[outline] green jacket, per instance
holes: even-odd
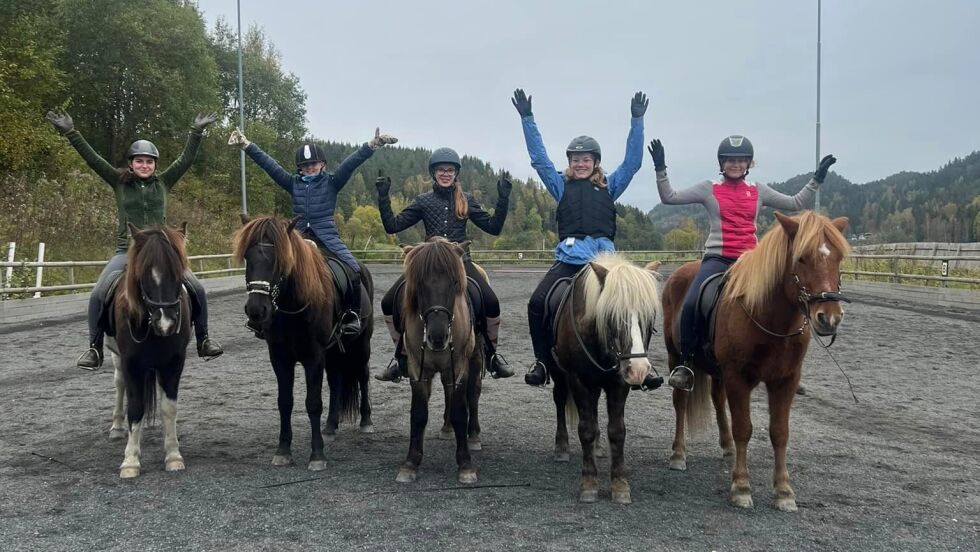
[[[156,172],[150,177],[144,180],[137,177],[128,170],[114,167],[97,153],[92,148],[78,131],[74,129],[65,134],[71,144],[90,167],[113,189],[116,200],[118,217],[117,238],[117,251],[128,250],[129,242],[127,223],[131,223],[140,228],[151,225],[163,225],[166,221],[167,193],[193,163],[201,143],[203,131],[192,130],[181,155],[165,170]]]

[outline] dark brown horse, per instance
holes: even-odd
[[[605,391],[609,422],[607,427],[611,460],[611,497],[613,502],[625,504],[632,502],[624,461],[625,427],[624,414],[625,404],[631,385],[640,385],[651,368],[647,355],[647,346],[661,307],[656,282],[652,272],[634,265],[619,255],[608,253],[599,256],[575,276],[569,296],[557,313],[557,335],[554,350],[556,364],[551,371],[554,384],[554,400],[557,412],[556,461],[568,461],[568,436],[566,424],[566,406],[574,407],[578,417],[578,430],[583,457],[580,497],[581,502],[595,502],[598,498],[598,473],[595,460],[598,443],[598,405],[600,394]],[[567,403],[570,394],[574,403]]]
[[[190,301],[181,279],[188,265],[184,244],[186,225],[180,231],[162,226],[140,230],[129,223],[132,240],[126,268],[114,296],[113,319],[115,338],[108,341],[115,368],[116,397],[110,438],[118,439],[128,435],[128,441],[120,471],[120,478],[135,478],[140,474],[141,439],[144,419],[153,419],[158,393],[163,417],[165,467],[166,471],[179,471],[185,468],[176,433],[176,421],[178,386],[186,358],[186,349],[190,339]],[[124,394],[128,427],[123,427]]]
[[[745,253],[728,271],[728,280],[717,306],[713,351],[718,371],[699,355],[695,360],[695,386],[691,393],[679,390],[673,391],[676,425],[670,468],[686,470],[685,420],[693,432],[703,426],[708,414],[708,396],[713,400],[722,449],[726,458],[735,457],[730,496],[733,505],[747,508],[753,505],[747,465],[747,446],[751,436],[750,393],[760,382],[766,385],[769,403],[769,433],[775,456],[773,479],[776,509],[795,512],[797,507],[786,464],[790,409],[800,379],[802,362],[811,339],[811,330],[821,336],[834,335],[843,316],[839,286],[839,266],[850,250],[843,233],[848,221],[843,217],[832,220],[813,212],[805,212],[793,218],[776,212],[777,223],[765,235],[755,249]],[[684,264],[666,282],[663,296],[666,343],[669,367],[680,364],[678,321],[684,296],[700,262]],[[726,400],[731,414],[731,428],[725,410]],[[719,378],[707,373],[720,373]]]
[[[450,421],[456,441],[456,457],[458,468],[458,482],[475,484],[478,475],[471,461],[470,448],[479,449],[478,405],[483,361],[481,337],[475,333],[467,292],[467,281],[462,260],[465,245],[456,244],[439,237],[413,247],[405,247],[405,286],[402,309],[404,324],[404,343],[412,392],[410,442],[408,454],[397,475],[396,481],[404,483],[415,481],[423,455],[423,440],[428,418],[428,403],[431,393],[432,379],[438,376],[445,389]]]
[[[305,403],[311,426],[311,453],[308,468],[316,472],[326,468],[320,418],[323,410],[322,393],[323,376],[327,374],[331,393],[325,434],[333,435],[340,421],[352,420],[359,409],[361,432],[373,432],[368,394],[368,364],[372,331],[370,305],[363,307],[374,292],[369,272],[362,268],[363,292],[368,298],[362,297],[362,310],[368,321],[361,335],[345,340],[341,351],[335,317],[335,289],[330,269],[316,246],[303,238],[294,228],[296,223],[270,216],[257,217],[251,220],[243,216],[243,226],[236,234],[233,243],[235,261],[245,262],[248,297],[245,308],[250,327],[263,331],[278,384],[278,406],[280,417],[279,445],[271,463],[278,466],[291,464],[293,390],[295,365],[301,363],[306,376],[307,392]]]

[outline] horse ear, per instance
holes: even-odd
[[[658,269],[661,264],[661,262],[657,260],[655,260],[647,263],[644,268],[648,271],[651,272],[657,272]]]
[[[188,221],[183,221],[181,225],[178,230],[181,236],[185,237],[186,239],[187,233]]]
[[[406,255],[416,246],[407,244],[400,245],[403,255]]]
[[[604,285],[606,277],[608,273],[608,269],[601,265],[595,262],[590,261],[589,263],[598,280],[600,285]]]
[[[831,221],[835,228],[843,234],[849,223],[849,219],[846,217],[837,217]]]
[[[789,236],[790,238],[794,238],[799,228],[799,224],[798,221],[777,211],[774,213],[777,220]]]
[[[469,250],[471,244],[471,240],[465,240],[465,241],[455,244],[457,253],[460,257],[464,257]]]
[[[298,216],[294,218],[293,218],[288,225],[286,230],[287,234],[292,232],[302,217]]]
[[[127,226],[129,231],[130,236],[134,239],[136,239],[137,235],[140,233],[140,229],[132,223],[131,222],[127,222]]]
[[[245,213],[241,213],[239,214],[241,223],[243,226],[245,225],[251,220],[249,216]]]

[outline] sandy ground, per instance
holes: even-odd
[[[633,393],[628,402],[626,451],[634,504],[624,507],[608,501],[608,460],[599,461],[606,491],[595,505],[577,503],[580,451],[574,437],[571,463],[552,462],[555,413],[549,390],[528,388],[519,376],[532,359],[524,304],[541,274],[502,268],[489,271],[503,308],[502,351],[519,369],[518,378],[485,381],[482,404],[483,451],[475,453],[481,482],[470,489],[456,485],[452,443],[436,439],[443,398],[435,393],[425,459],[417,483],[398,485],[394,477],[408,446],[409,385],[371,382],[376,434],[360,434],[355,425],[343,425],[337,441],[327,444],[328,470],[316,473],[305,470],[310,431],[302,405],[306,386],[297,386],[294,450],[298,465],[279,468],[270,465],[277,438],[275,383],[264,344],[243,329],[243,293],[211,297],[212,335],[223,341],[227,354],[207,364],[191,356],[182,381],[178,427],[187,471],[164,473],[160,425],[143,432],[143,476],[132,482],[117,478],[124,444],[107,441],[113,390],[111,368],[93,374],[72,367],[84,343],[84,322],[77,318],[0,331],[0,546],[4,550],[212,550],[319,549],[334,550],[600,550],[976,550],[980,536],[980,366],[980,320],[863,301],[851,304],[834,352],[849,375],[861,403],[854,405],[843,377],[823,350],[812,348],[803,367],[807,395],[797,397],[792,416],[789,463],[800,511],[789,515],[772,509],[770,497],[772,460],[764,392],[758,389],[753,402],[755,429],[749,456],[756,508],[742,511],[726,504],[729,477],[713,430],[689,445],[689,471],[675,472],[666,469],[674,420],[668,392]],[[372,371],[379,372],[394,349],[378,317]],[[378,296],[394,281],[396,267],[375,267]],[[665,362],[662,341],[652,354],[661,371]]]

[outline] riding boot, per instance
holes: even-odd
[[[659,388],[664,382],[664,378],[651,371],[645,377],[643,382],[639,385],[634,385],[630,386],[632,390],[650,391]]]
[[[548,375],[546,365],[540,360],[536,360],[524,377],[526,384],[534,386],[542,386],[546,384],[548,380]]]
[[[487,357],[489,360],[488,369],[494,379],[512,377],[515,373],[503,356],[497,353],[497,347],[500,324],[501,320],[499,316],[494,318],[486,318],[486,323],[485,340]]]
[[[341,326],[340,333],[344,336],[350,336],[359,335],[362,330],[360,315],[360,305],[361,301],[360,284],[360,275],[356,273],[352,273],[350,280],[350,288],[345,298],[346,310],[343,314],[340,322]]]
[[[384,315],[384,320],[387,328],[395,346],[397,347],[399,342],[401,338],[401,332],[397,329],[395,324],[393,315]]]
[[[211,338],[205,333],[200,335],[196,336],[197,346],[197,355],[207,361],[211,360],[223,354],[223,350],[220,344],[215,340]]]
[[[400,335],[396,342],[396,347],[395,354],[383,372],[374,378],[380,381],[389,381],[395,383],[399,382],[402,378],[408,376],[407,365],[407,356],[404,352]]]
[[[693,390],[694,384],[694,373],[691,367],[693,362],[689,359],[683,363],[673,368],[668,378],[668,383],[672,388],[689,392]]]
[[[89,348],[79,356],[76,362],[77,366],[85,370],[94,371],[100,368],[104,360],[103,347],[103,338],[101,332],[96,339],[91,343]]]

